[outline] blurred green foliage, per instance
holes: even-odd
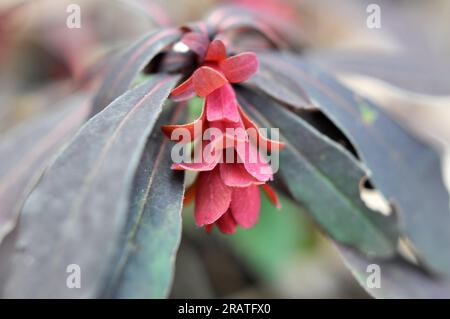
[[[250,266],[255,270],[255,272],[264,278],[270,280],[277,276],[283,265],[293,260],[291,259],[299,254],[307,252],[314,244],[314,237],[310,222],[301,211],[301,209],[290,200],[279,194],[280,201],[283,207],[279,210],[274,207],[263,193],[261,195],[261,209],[258,224],[250,229],[238,229],[235,235],[229,236],[220,234],[225,240],[229,241],[234,249],[242,258]]]

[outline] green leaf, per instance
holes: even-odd
[[[403,299],[429,298],[434,299],[450,298],[450,280],[431,276],[416,266],[408,262],[400,257],[396,257],[388,260],[369,260],[359,255],[350,249],[337,245],[338,250],[341,254],[343,260],[362,287],[371,295],[376,298]],[[375,274],[374,266],[378,266],[380,276],[379,287],[374,286],[370,276]]]
[[[35,119],[31,120],[8,132],[6,136],[2,136],[0,143],[0,244],[3,239],[14,227],[22,205],[27,196],[43,172],[45,167],[54,156],[56,151],[63,145],[88,116],[91,104],[87,102],[87,96],[83,94],[76,94],[65,99],[55,106],[56,111],[49,112]]]
[[[310,223],[304,214],[299,214],[300,208],[292,201],[282,195],[278,194],[279,199],[282,206],[281,210],[276,209],[263,193],[261,195],[261,207],[259,219],[257,225],[249,229],[238,229],[234,236],[221,235],[225,240],[230,241],[237,253],[263,278],[267,280],[272,280],[279,276],[282,270],[284,265],[297,255],[300,250],[307,250],[313,241],[313,235],[310,227]]]
[[[184,173],[170,169],[171,163],[171,142],[161,133],[160,125],[177,122],[181,115],[181,111],[179,107],[173,114],[166,112],[161,116],[148,141],[135,176],[129,212],[129,221],[126,233],[124,237],[124,248],[118,259],[117,266],[109,283],[108,294],[115,297],[124,298],[158,298],[167,297],[173,276],[175,255],[181,238],[181,213],[184,190],[183,183]]]
[[[447,246],[450,241],[450,224],[449,195],[443,183],[440,158],[437,152],[404,129],[387,115],[384,111],[371,102],[362,98],[339,83],[331,76],[291,54],[260,54],[261,68],[269,72],[275,69],[291,81],[301,86],[311,99],[346,135],[355,147],[360,157],[369,170],[371,181],[395,207],[395,211],[399,216],[400,227],[410,239],[424,262],[435,271],[450,274],[450,254]]]
[[[352,155],[341,146],[320,133],[302,119],[271,100],[250,92],[240,93],[240,100],[251,116],[261,123],[264,128],[279,128],[285,147],[280,153],[280,173],[292,196],[304,206],[324,230],[333,238],[340,242],[358,249],[365,254],[371,256],[390,256],[396,251],[396,236],[392,229],[394,221],[368,209],[360,198],[359,189],[360,180],[366,175],[362,166],[354,159]]]
[[[117,97],[121,95],[128,90],[136,77],[139,73],[159,52],[172,43],[176,42],[180,38],[181,34],[179,30],[174,28],[157,29],[144,36],[132,45],[124,50],[117,58],[115,62],[107,72],[104,78],[102,85],[94,99],[92,113],[96,114],[113,101]]]
[[[158,75],[148,82],[126,93],[88,121],[48,169],[42,179],[25,203],[17,230],[17,248],[9,258],[12,262],[7,280],[1,284],[4,297],[34,297],[83,298],[98,297],[102,291],[122,234],[126,225],[130,191],[132,187],[133,179],[148,137],[161,111],[162,105],[179,77],[165,75]],[[77,264],[81,270],[81,289],[68,289],[66,285],[67,274],[66,269],[71,264]]]

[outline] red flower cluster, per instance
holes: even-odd
[[[187,192],[187,197],[195,197],[195,220],[199,227],[204,226],[209,232],[215,224],[224,233],[229,234],[234,233],[238,224],[243,228],[250,228],[257,222],[260,208],[260,198],[259,185],[265,191],[271,201],[279,208],[279,204],[276,194],[265,182],[274,179],[271,167],[261,155],[257,147],[264,147],[266,151],[283,148],[282,144],[265,138],[259,132],[257,127],[244,112],[238,103],[231,83],[238,83],[246,80],[258,70],[258,60],[254,53],[247,52],[226,58],[225,44],[219,40],[209,41],[201,34],[192,32],[185,35],[183,40],[203,61],[200,67],[184,82],[172,91],[171,98],[178,101],[188,99],[196,95],[205,98],[202,114],[195,122],[183,125],[167,125],[162,128],[164,133],[170,138],[176,129],[183,129],[190,133],[191,141],[196,139],[208,129],[214,129],[216,133],[207,141],[203,140],[196,145],[210,147],[212,156],[208,159],[201,158],[193,163],[177,163],[172,165],[172,169],[198,171],[197,179]],[[201,124],[201,133],[194,129]],[[241,133],[229,134],[229,129]],[[253,130],[256,134],[248,134],[248,130]],[[233,158],[229,161],[230,150]],[[227,156],[227,162],[222,161]]]

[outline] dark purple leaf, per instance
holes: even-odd
[[[312,110],[316,108],[311,101],[308,95],[303,88],[298,82],[294,81],[275,68],[269,68],[264,65],[259,68],[258,72],[251,77],[246,83],[263,91],[270,96],[282,102],[290,105],[298,109]]]
[[[169,29],[158,29],[143,37],[120,54],[114,62],[112,66],[105,75],[104,80],[99,91],[94,99],[92,113],[96,114],[109,104],[116,98],[129,89],[133,81],[140,71],[164,48],[180,39],[181,33],[178,29],[171,28]]]
[[[365,258],[348,248],[338,245],[336,245],[345,263],[350,269],[352,273],[360,284],[368,293],[377,298],[396,299],[415,299],[419,298],[446,299],[450,298],[450,280],[431,276],[416,266],[399,257],[387,260],[370,260]],[[370,276],[375,274],[374,266],[378,267],[380,276],[379,287],[373,286]]]
[[[56,110],[47,113],[37,118],[27,122],[12,130],[2,137],[0,143],[0,244],[3,239],[14,227],[21,207],[27,195],[39,178],[49,161],[55,156],[55,152],[63,145],[88,116],[91,107],[86,95],[78,94],[65,99],[55,106]]]
[[[395,221],[367,208],[361,199],[359,189],[359,182],[367,175],[363,167],[352,155],[341,146],[323,135],[301,118],[264,96],[246,91],[240,91],[240,102],[254,119],[264,128],[279,128],[285,147],[280,153],[280,168],[279,175],[283,180],[294,199],[301,203],[325,231],[333,238],[342,243],[356,248],[367,256],[389,256],[394,254],[396,250],[397,234],[395,230]]]
[[[11,265],[7,280],[1,283],[4,297],[27,297],[90,298],[100,296],[105,286],[106,275],[110,270],[122,234],[125,229],[133,179],[148,138],[161,111],[163,104],[179,77],[165,75],[155,75],[151,80],[127,92],[91,119],[83,126],[70,143],[47,170],[40,182],[25,202],[16,233],[16,251],[3,262],[10,262]],[[82,283],[80,289],[68,289],[66,285],[67,267],[70,263],[78,265],[82,272]]]
[[[328,51],[326,52],[316,52],[307,56],[307,59],[334,74],[355,74],[367,76],[382,80],[403,89],[424,94],[441,95],[446,95],[450,93],[450,82],[445,78],[450,72],[450,64],[446,61],[435,58],[432,60],[426,59],[422,59],[416,56],[401,54],[397,55],[365,52]]]
[[[129,211],[129,220],[127,230],[123,237],[123,250],[119,257],[107,290],[108,295],[120,298],[164,298],[168,295],[173,275],[175,255],[180,241],[181,233],[181,212],[184,189],[183,184],[183,172],[170,170],[172,143],[162,133],[160,126],[169,123],[176,123],[184,115],[180,106],[175,112],[164,112],[156,124],[154,130],[149,139],[135,175]]]
[[[213,26],[217,33],[235,30],[251,30],[259,32],[269,40],[274,47],[288,47],[288,45],[284,39],[276,32],[270,24],[263,20],[258,18],[250,12],[241,7],[229,6],[224,6],[215,10],[207,17],[206,22],[209,25]]]
[[[282,74],[293,83],[300,85],[310,98],[346,135],[355,147],[364,164],[368,167],[372,182],[394,206],[399,216],[400,227],[409,237],[425,264],[441,273],[450,273],[450,256],[447,245],[450,241],[450,226],[449,195],[443,183],[440,158],[437,152],[404,129],[387,115],[384,111],[371,102],[359,96],[342,85],[331,76],[314,66],[291,54],[260,54],[261,69],[271,74],[276,71]],[[290,104],[281,96],[277,96],[281,101]]]

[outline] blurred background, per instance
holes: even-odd
[[[300,52],[335,75],[358,92],[374,100],[394,116],[406,128],[439,148],[447,159],[450,139],[450,80],[450,1],[444,0],[423,1],[419,0],[292,0],[279,3],[299,21]],[[123,0],[29,0],[1,0],[0,5],[0,135],[27,119],[32,118],[57,106],[59,101],[72,92],[95,89],[98,84],[93,74],[101,73],[112,52],[156,27],[170,24],[179,25],[200,19],[215,6],[229,1],[199,0],[131,1]],[[192,216],[192,205],[184,209],[183,237],[176,263],[176,272],[171,297],[180,298],[242,297],[255,298],[367,298],[366,293],[358,285],[340,259],[331,242],[325,238],[300,207],[284,195],[280,194],[283,210],[274,209],[263,196],[259,225],[249,230],[239,230],[236,235],[226,236],[215,231],[209,235],[196,228]],[[73,2],[81,6],[81,29],[70,29],[66,27],[67,6]],[[381,9],[381,28],[367,28],[367,5],[377,3]],[[443,163],[449,180],[448,160]],[[152,20],[145,13],[151,12]]]

